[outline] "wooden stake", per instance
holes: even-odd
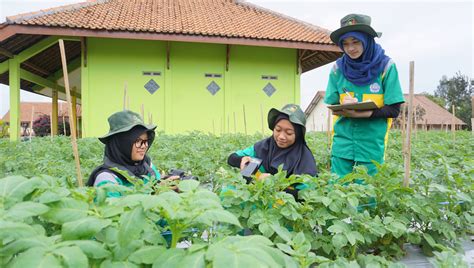
[[[227,133],[228,133],[232,132],[230,130],[230,115],[228,115],[227,118]]]
[[[452,105],[452,123],[451,128],[453,141],[455,141],[455,105]]]
[[[409,187],[410,179],[410,175],[411,153],[411,134],[412,130],[413,110],[413,103],[414,81],[414,61],[411,61],[410,63],[409,76],[410,74],[409,85],[409,101],[408,114],[407,133],[405,146],[404,157],[404,162],[405,174],[403,184],[404,187]]]
[[[68,105],[69,110],[69,114],[72,115],[72,108],[71,95],[69,85],[68,73],[67,66],[65,50],[64,41],[61,39],[59,39],[59,43],[62,63],[64,79],[64,84],[65,86]],[[77,144],[76,137],[76,127],[74,122],[70,124],[71,130],[71,140],[73,152],[75,158],[77,178],[78,184],[79,187],[83,187],[83,181],[81,171],[80,162]]]
[[[52,128],[53,130],[52,121],[52,113],[50,113],[50,137],[52,142],[53,137],[53,133]]]
[[[405,148],[406,130],[406,104],[402,104],[402,123],[401,127],[402,145],[402,151],[403,153],[405,152]]]
[[[144,121],[144,105],[142,102],[141,107],[141,116]]]
[[[124,87],[123,105],[123,110],[126,110],[127,108],[127,82],[125,82]]]
[[[63,135],[66,136],[67,136],[66,128],[65,123],[65,117],[63,113],[62,117],[63,125]]]
[[[247,135],[247,129],[246,114],[245,109],[245,105],[244,103],[243,108],[244,123],[245,134]]]
[[[29,135],[30,141],[31,143],[33,128],[33,123],[35,110],[34,108],[34,104],[32,107],[31,121],[30,126],[30,131]]]

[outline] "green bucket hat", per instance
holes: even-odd
[[[370,26],[371,22],[371,17],[366,15],[358,14],[349,14],[342,18],[340,22],[341,26],[340,28],[332,32],[330,35],[331,40],[338,45],[340,36],[348,32],[355,31],[363,32],[368,34],[373,37],[381,37],[382,33],[381,32],[377,32]]]
[[[280,114],[284,114],[288,115],[289,119],[289,121],[295,124],[301,125],[303,128],[303,132],[305,132],[306,117],[300,106],[295,104],[287,104],[280,110],[273,108],[269,111],[268,116],[268,125],[271,130],[273,130],[275,126],[275,121]]]
[[[142,126],[149,131],[154,131],[157,126],[155,125],[146,125],[140,115],[134,112],[127,110],[117,112],[111,115],[108,119],[109,124],[110,128],[109,133],[99,138],[102,143],[106,143],[107,138],[115,134],[125,132],[131,129],[136,126]]]

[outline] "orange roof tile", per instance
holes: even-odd
[[[289,41],[328,45],[332,44],[327,30],[239,0],[98,0],[75,4],[7,17],[7,24],[43,26],[80,29],[118,31],[207,36],[211,37],[242,38],[264,40]]]

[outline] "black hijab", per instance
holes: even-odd
[[[308,147],[305,140],[303,127],[301,125],[295,124],[290,121],[295,130],[295,143],[287,148],[280,148],[272,136],[256,143],[254,147],[256,154],[262,160],[262,164],[266,171],[273,175],[277,173],[279,165],[283,164],[283,169],[287,171],[287,176],[294,174],[298,175],[305,174],[313,176],[317,176],[317,170],[314,157],[311,151]],[[288,114],[280,114],[275,121],[275,126],[280,120],[284,119],[289,120]]]
[[[110,168],[117,168],[128,173],[131,176],[141,178],[142,175],[154,174],[151,168],[151,160],[146,154],[143,160],[139,161],[133,161],[131,157],[132,147],[137,139],[144,133],[147,132],[148,136],[148,151],[151,146],[155,137],[155,131],[149,131],[145,128],[141,126],[136,126],[128,131],[115,134],[106,139],[104,153],[104,163],[93,171],[90,176],[87,185],[89,186],[93,186],[97,175],[104,169],[110,170]],[[113,173],[119,176],[123,180],[127,180],[119,174]]]

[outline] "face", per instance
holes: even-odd
[[[132,144],[132,148],[131,157],[132,161],[139,161],[143,160],[148,149],[149,144],[148,143],[148,136],[146,132],[139,136],[139,138]]]
[[[289,120],[283,119],[279,121],[278,121],[273,130],[273,137],[278,147],[283,149],[289,147],[295,143],[296,136],[295,134],[295,130],[293,126]]]
[[[363,53],[363,45],[361,41],[352,37],[348,37],[344,39],[342,43],[344,52],[352,59],[356,59],[360,57]]]

